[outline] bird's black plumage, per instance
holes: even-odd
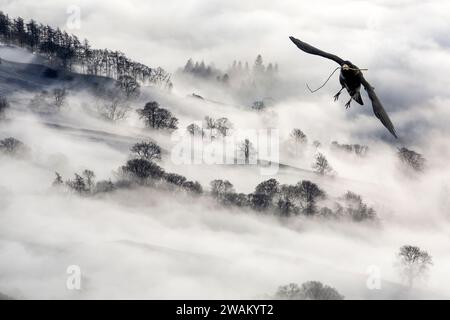
[[[346,104],[346,108],[350,107],[350,103],[352,99],[362,105],[364,104],[361,97],[360,92],[361,85],[364,87],[372,103],[373,110],[375,115],[396,139],[397,135],[393,125],[376,94],[373,87],[370,85],[364,77],[360,69],[349,61],[344,60],[339,57],[316,48],[291,36],[290,39],[299,49],[307,53],[324,57],[333,60],[341,66],[341,70],[339,78],[342,88],[334,97],[335,101],[337,100],[342,90],[345,88],[349,94],[351,98]]]

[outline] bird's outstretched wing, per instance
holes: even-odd
[[[375,115],[389,131],[395,138],[398,138],[394,127],[389,117],[383,107],[380,101],[375,93],[374,89],[367,81],[364,77],[360,71],[359,73],[361,83],[364,87],[372,103],[373,110]]]
[[[344,62],[344,60],[335,55],[325,52],[314,47],[310,45],[291,36],[290,35],[290,40],[300,49],[305,52],[310,54],[317,55],[330,59],[336,62],[340,65],[341,65],[341,67]]]

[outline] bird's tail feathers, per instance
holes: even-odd
[[[359,91],[357,91],[352,97],[355,101],[361,105],[364,105],[362,98]]]

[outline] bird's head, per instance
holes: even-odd
[[[350,70],[351,69],[356,67],[349,61],[344,61],[344,63],[342,65],[342,69],[346,71]]]

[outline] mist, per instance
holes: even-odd
[[[6,119],[0,122],[0,140],[9,137],[17,138],[31,148],[26,158],[0,155],[0,292],[16,298],[69,299],[238,299],[266,298],[274,294],[279,285],[317,280],[334,287],[348,299],[448,299],[450,210],[450,168],[449,93],[450,51],[446,36],[449,29],[448,4],[443,2],[425,3],[418,1],[376,1],[369,4],[344,1],[294,2],[223,2],[177,1],[172,2],[70,1],[81,8],[81,29],[66,28],[68,2],[62,1],[0,1],[2,10],[9,14],[60,27],[90,41],[93,46],[121,50],[132,58],[151,66],[161,66],[173,73],[174,88],[171,93],[152,87],[142,87],[140,96],[130,104],[130,112],[125,120],[113,123],[98,117],[98,99],[86,83],[71,84],[67,101],[61,112],[47,115],[29,110],[28,103],[41,89],[52,90],[56,85],[38,84],[38,91],[1,82],[11,106]],[[130,158],[130,148],[134,143],[149,139],[158,143],[163,151],[159,165],[166,170],[200,182],[207,194],[212,179],[228,179],[237,192],[251,193],[259,182],[274,178],[284,185],[309,179],[325,191],[331,202],[349,191],[356,192],[377,213],[378,223],[372,224],[294,216],[288,218],[220,204],[208,195],[197,197],[155,187],[137,187],[86,197],[51,187],[57,171],[66,180],[86,169],[94,170],[97,180],[117,180],[118,169]],[[136,111],[150,101],[155,101],[178,117],[178,133],[185,131],[186,126],[207,116],[214,118],[227,117],[235,130],[276,128],[279,132],[279,169],[268,177],[255,165],[173,164],[171,153],[176,143],[170,133],[146,128]],[[278,82],[272,89],[276,100],[259,113],[252,110],[234,90],[212,83],[188,80],[176,76],[176,72],[189,59],[211,61],[225,71],[236,58],[253,64],[256,54],[279,64]],[[336,66],[330,61],[301,52],[287,39],[291,34],[320,48],[337,54],[368,70],[365,74],[385,106],[401,139],[395,141],[374,116],[367,95],[363,93],[364,106],[354,105],[345,111],[346,93],[335,103],[332,96],[340,89],[336,76],[319,92],[310,95],[304,83],[318,87]],[[433,263],[426,278],[417,281],[413,290],[406,287],[396,266],[398,249],[405,244],[420,246],[432,255]],[[426,157],[425,171],[419,173],[406,170],[396,154],[401,146],[413,149]],[[308,142],[299,155],[293,155],[287,148],[290,132],[298,127],[308,136]],[[370,149],[365,157],[339,152],[330,147],[333,142],[367,145]],[[332,176],[321,176],[313,171],[312,164],[318,151],[325,155],[336,173]],[[66,267],[79,265],[82,276],[82,290],[68,290]],[[1,59],[23,63],[34,61],[32,56],[14,54],[14,49],[0,49]],[[368,285],[374,266],[379,272],[382,287],[371,290]],[[263,97],[250,93],[245,101],[256,101]],[[193,98],[192,93],[200,94],[205,100]]]

